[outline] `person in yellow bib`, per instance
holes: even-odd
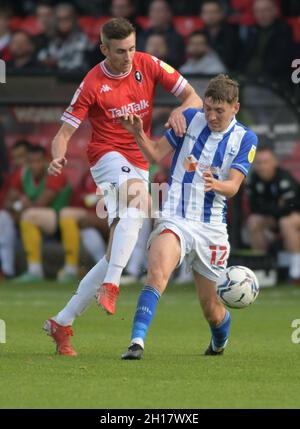
[[[34,145],[29,149],[28,165],[21,170],[12,180],[11,187],[6,200],[6,208],[15,214],[20,226],[20,232],[27,258],[28,268],[26,272],[14,279],[14,281],[21,282],[29,282],[38,281],[43,278],[43,273],[41,259],[41,252],[42,234],[51,235],[56,233],[58,225],[58,214],[61,209],[68,205],[71,193],[71,188],[64,174],[56,177],[47,175],[48,158],[45,148],[38,145]]]

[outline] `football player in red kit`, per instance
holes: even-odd
[[[182,113],[187,107],[202,108],[202,102],[189,83],[171,66],[158,59],[147,54],[135,51],[135,31],[130,22],[122,18],[110,19],[102,28],[100,48],[106,59],[91,70],[86,76],[75,93],[70,105],[62,116],[63,124],[54,139],[52,145],[52,161],[49,167],[49,174],[56,175],[60,174],[66,162],[66,154],[68,141],[87,115],[93,130],[87,149],[87,153],[91,167],[91,173],[97,186],[101,188],[107,209],[110,228],[110,238],[107,253],[80,282],[77,292],[67,304],[65,308],[54,317],[45,321],[45,329],[56,343],[58,352],[67,355],[76,355],[70,341],[72,323],[88,306],[95,296],[100,306],[110,314],[114,314],[121,275],[134,249],[143,220],[148,214],[150,199],[148,193],[148,164],[132,136],[122,127],[119,117],[129,113],[137,113],[143,118],[145,133],[150,136],[154,92],[157,84],[161,84],[167,91],[173,94],[181,100],[181,105],[172,111],[165,127],[172,127],[178,136],[182,136],[186,129],[185,119]],[[115,195],[119,195],[117,208]]]

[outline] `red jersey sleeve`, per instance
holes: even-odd
[[[93,74],[88,74],[82,82],[74,94],[69,106],[62,115],[61,120],[68,123],[74,127],[78,128],[84,119],[88,112],[90,108],[95,102],[95,88],[93,84]]]
[[[156,82],[161,84],[166,91],[171,93],[175,95],[176,97],[180,95],[183,90],[188,82],[181,74],[170,65],[155,57],[147,54],[146,55],[146,60],[149,64],[152,74],[155,78]]]
[[[58,175],[60,176],[47,176],[45,188],[53,190],[55,192],[57,192],[61,190],[66,184],[67,183],[66,178],[63,174]]]

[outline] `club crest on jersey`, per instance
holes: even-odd
[[[184,167],[187,172],[195,172],[197,169],[199,163],[193,155],[188,155],[184,160]]]
[[[121,169],[123,172],[128,173],[131,171],[129,167],[127,166],[123,166]]]
[[[136,71],[135,71],[134,75],[136,80],[140,83],[142,82],[142,75],[140,71],[138,70]]]
[[[248,159],[249,163],[252,163],[254,160],[256,152],[256,146],[252,145],[252,146],[248,154]]]

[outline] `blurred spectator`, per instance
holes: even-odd
[[[0,277],[5,279],[13,277],[15,274],[15,248],[16,231],[14,223],[14,219],[8,211],[4,210],[0,210],[0,258],[1,262],[0,269]],[[5,178],[1,186],[1,208],[2,206],[2,202],[9,190],[11,183],[14,179],[15,175],[19,174],[20,169],[26,164],[28,156],[29,149],[32,145],[26,140],[17,140],[13,146],[11,152],[10,172]],[[3,155],[1,151],[1,160]]]
[[[48,0],[44,0],[39,2],[36,8],[35,15],[36,13],[37,22],[41,30],[39,34],[33,37],[33,40],[36,46],[36,50],[39,51],[42,49],[47,47],[51,40],[54,36],[55,28],[55,17],[53,3]]]
[[[125,18],[129,20],[134,26],[136,30],[136,34],[138,38],[140,36],[139,35],[143,33],[143,30],[141,26],[137,23],[136,18],[137,17],[136,8],[134,0],[112,0],[110,12],[111,12],[111,16],[115,18]]]
[[[150,27],[145,31],[143,36],[137,42],[138,49],[144,51],[148,37],[154,33],[161,33],[165,35],[169,49],[169,56],[171,65],[176,68],[183,63],[185,46],[183,38],[176,32],[172,22],[173,16],[171,8],[166,0],[153,0],[149,9],[149,21]]]
[[[253,8],[256,21],[256,25],[248,28],[248,34],[247,34],[241,58],[241,70],[251,76],[269,76],[276,79],[287,77],[290,73],[293,50],[293,46],[292,32],[288,24],[278,17],[279,13],[276,3],[272,0],[256,0],[253,5]]]
[[[62,209],[59,216],[62,241],[65,253],[65,263],[63,269],[58,272],[58,281],[62,282],[75,280],[78,275],[78,268],[80,244],[80,238],[84,247],[96,263],[102,258],[106,250],[106,243],[109,233],[107,219],[102,219],[97,216],[96,211],[96,206],[100,198],[96,194],[96,186],[89,171],[84,176],[79,187],[74,194],[71,204],[73,205]]]
[[[78,28],[77,16],[74,8],[71,4],[63,3],[58,5],[55,9],[56,35],[50,42],[47,47],[41,50],[38,55],[38,60],[44,65],[50,68],[56,68],[66,70],[83,70],[87,68],[86,59],[86,51],[91,48],[87,36]]]
[[[5,203],[6,209],[10,211],[20,219],[20,228],[21,236],[25,250],[28,264],[28,271],[17,278],[17,281],[24,282],[31,282],[36,280],[40,280],[43,276],[43,272],[41,262],[41,244],[42,238],[41,234],[52,235],[56,233],[58,224],[57,219],[57,215],[62,208],[68,205],[71,191],[64,174],[57,176],[48,176],[47,173],[48,160],[46,155],[46,151],[42,146],[35,145],[29,148],[28,163],[13,179]]]
[[[165,35],[160,33],[152,33],[147,39],[145,48],[145,52],[162,60],[167,63],[171,62],[171,60],[169,56],[169,49]]]
[[[267,251],[275,232],[279,229],[285,250],[289,253],[290,264],[289,275],[292,282],[300,285],[300,189],[298,183],[288,171],[280,167],[276,158],[270,147],[263,146],[259,146],[257,152],[254,164],[254,171],[250,178],[248,185],[249,200],[251,213],[248,219],[248,228],[251,247],[258,250]]]
[[[7,62],[11,59],[11,55],[9,47],[11,38],[11,32],[10,34],[9,24],[10,12],[9,8],[0,6],[0,58]]]
[[[208,40],[206,33],[199,31],[195,31],[189,36],[186,48],[187,62],[183,65],[179,69],[181,73],[186,74],[198,74],[215,75],[226,72],[226,68],[222,62],[217,54],[211,49],[209,45]]]
[[[8,61],[7,66],[8,69],[21,70],[27,69],[28,70],[33,70],[39,68],[39,65],[36,60],[35,51],[35,47],[31,36],[26,32],[22,30],[14,32],[11,38],[10,45],[11,59]]]
[[[217,0],[205,0],[202,5],[201,10],[201,17],[204,23],[204,31],[208,38],[209,44],[212,48],[219,56],[222,61],[229,70],[233,70],[236,68],[240,50],[240,43],[238,27],[237,27],[226,22],[226,16],[221,2]]]

